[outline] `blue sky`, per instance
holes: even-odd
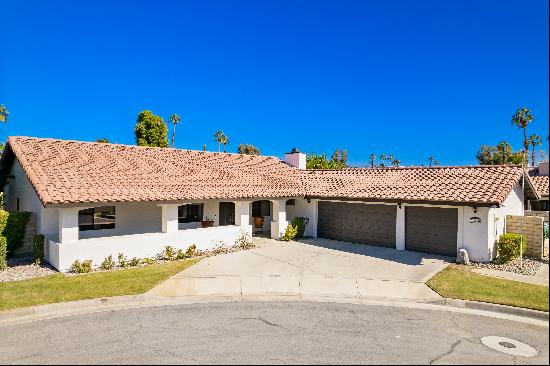
[[[511,1],[203,1],[53,1],[3,0],[0,27],[0,103],[10,108],[10,123],[0,127],[0,138],[17,135],[89,140],[105,137],[120,143],[134,143],[133,130],[138,112],[147,108],[166,118],[174,112],[184,117],[177,130],[176,147],[199,149],[206,143],[209,150],[217,149],[212,136],[220,128],[230,137],[232,152],[240,142],[256,144],[264,154],[280,156],[294,146],[304,151],[330,154],[336,147],[348,149],[351,163],[365,164],[370,154],[392,153],[405,164],[425,164],[432,153],[443,165],[472,164],[480,144],[495,144],[503,138],[519,149],[522,134],[510,124],[510,117],[519,105],[531,108],[536,118],[530,130],[543,136],[548,150],[548,0]]]

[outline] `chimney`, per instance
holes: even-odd
[[[306,154],[301,152],[296,148],[292,148],[291,152],[285,153],[285,163],[291,166],[295,167],[299,169],[304,170],[306,169]]]
[[[548,176],[549,174],[549,162],[547,161],[545,162],[541,162],[539,165],[539,170],[538,174],[541,176]]]

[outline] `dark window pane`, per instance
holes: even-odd
[[[203,204],[187,204],[178,207],[178,223],[201,222],[203,215]]]
[[[78,214],[79,226],[80,231],[92,230],[111,229],[115,228],[115,206],[102,206],[104,207],[99,207],[80,210]]]

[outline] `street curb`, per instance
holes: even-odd
[[[371,305],[412,308],[428,310],[451,311],[499,318],[548,326],[549,317],[547,313],[539,311],[508,306],[462,300],[448,299],[425,301],[412,301],[405,299],[371,298],[308,296],[264,294],[255,296],[223,296],[217,295],[209,296],[165,297],[145,295],[136,295],[100,298],[34,306],[4,311],[0,311],[0,328],[8,326],[43,320],[121,310],[150,307],[185,305],[208,303],[257,302],[275,301],[292,302],[306,302],[345,303],[361,305]]]
[[[505,305],[482,302],[447,298],[447,299],[433,301],[430,303],[453,307],[470,309],[501,313],[545,321],[549,321],[549,313],[547,312]]]

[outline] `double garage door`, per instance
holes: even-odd
[[[351,242],[395,248],[396,242],[396,225],[397,205],[388,205],[320,201],[318,208],[318,237]],[[408,250],[451,256],[455,256],[456,252],[458,217],[458,210],[453,208],[423,207],[407,206],[405,213],[405,245]]]

